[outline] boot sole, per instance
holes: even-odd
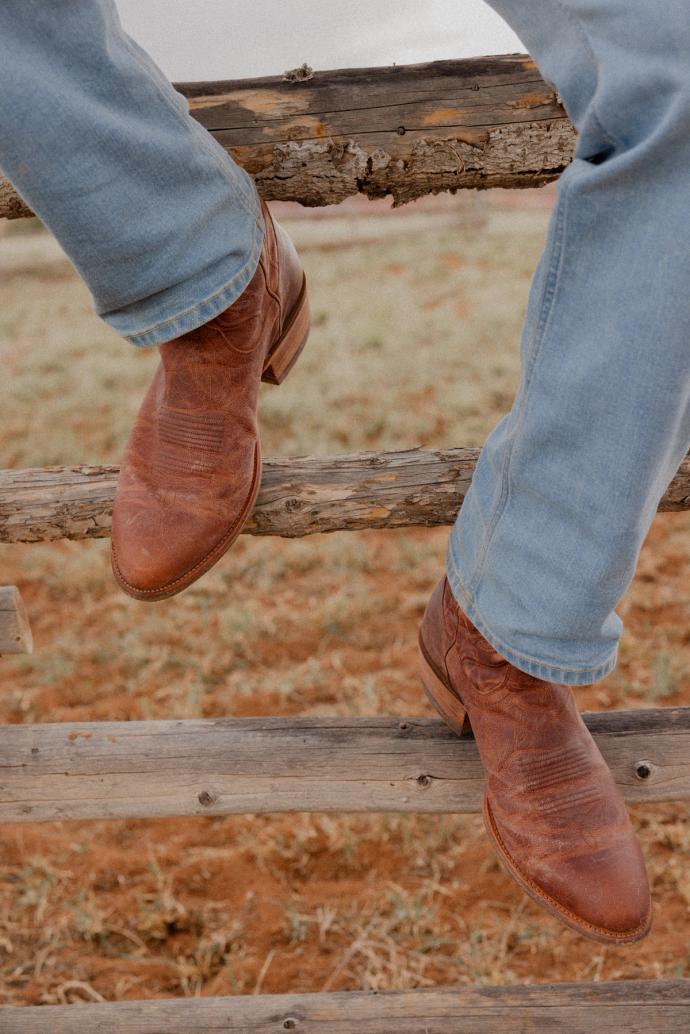
[[[140,589],[128,583],[119,570],[116,554],[111,543],[111,565],[115,579],[122,590],[131,597],[141,601],[157,601],[169,598],[182,591],[213,567],[237,539],[252,511],[260,490],[262,467],[260,440],[257,440],[252,488],[239,516],[227,533],[193,568],[171,582],[157,589]],[[306,277],[303,273],[302,287],[296,303],[291,313],[281,336],[268,353],[261,378],[263,382],[281,384],[286,378],[306,344],[310,329],[310,312],[306,284]]]
[[[651,911],[636,928],[628,931],[612,931],[588,922],[566,909],[544,891],[521,870],[509,853],[496,826],[486,793],[483,802],[483,817],[486,830],[504,869],[530,898],[567,926],[590,939],[603,943],[634,943],[647,935],[651,926],[652,916]],[[449,727],[458,735],[464,735],[472,731],[469,718],[460,698],[441,678],[429,660],[420,633],[419,642],[419,668],[422,685],[429,700]]]

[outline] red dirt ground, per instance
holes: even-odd
[[[686,975],[690,921],[687,808],[671,804],[635,809],[653,880],[656,914],[653,933],[639,945],[623,948],[594,945],[561,927],[525,898],[498,866],[477,817],[351,816],[289,816],[3,826],[0,851],[1,943],[5,1000],[30,1003],[192,994],[303,991],[416,986],[452,982],[494,982]],[[291,542],[241,542],[233,592],[239,602],[250,591],[265,623],[288,634],[238,633],[227,644],[228,656],[244,658],[239,670],[230,663],[224,680],[211,670],[200,709],[204,716],[315,713],[429,714],[415,674],[415,632],[424,600],[419,581],[442,553],[445,531],[405,532],[406,550],[432,551],[419,567],[399,564],[400,533],[363,533],[365,556],[357,587],[369,604],[364,615],[346,607],[342,621],[325,630],[314,603],[342,590],[342,575],[320,562],[318,540],[314,540],[315,566],[291,576],[283,590],[261,585],[250,558],[270,549],[272,564],[295,549]],[[17,670],[1,705],[4,721],[160,718],[168,712],[169,672],[151,669],[137,695],[116,686],[128,658],[94,656],[90,646],[121,603],[106,575],[104,543],[46,546],[46,569],[28,582],[20,564],[3,569],[4,579],[20,581],[32,616],[39,650],[60,654],[61,632],[76,625],[82,647],[75,672],[55,670],[50,685],[35,686]],[[689,518],[684,514],[658,516],[644,551],[637,580],[625,601],[626,638],[618,672],[603,684],[577,692],[582,709],[688,703]],[[82,550],[92,550],[96,584],[86,606],[78,592],[61,593],[56,577]],[[261,690],[268,671],[303,670],[315,657],[324,679],[304,680],[288,693]],[[224,634],[211,615],[205,636]],[[360,686],[372,678],[372,696],[363,702]]]

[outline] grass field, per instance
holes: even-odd
[[[161,996],[413,987],[444,983],[503,983],[605,978],[690,976],[690,830],[686,806],[659,805],[634,810],[653,881],[656,916],[652,935],[632,948],[597,946],[566,930],[527,900],[499,868],[478,817],[340,816],[323,815],[5,825],[0,830],[0,995],[11,1004]],[[281,714],[431,714],[416,678],[416,630],[429,592],[443,569],[446,529],[322,535],[299,541],[242,538],[211,572],[179,597],[150,606],[122,596],[111,578],[106,541],[1,547],[0,584],[18,584],[28,605],[37,645],[34,656],[0,659],[0,721],[21,722]],[[485,224],[449,203],[443,214],[354,216],[350,227],[342,219],[292,220],[286,224],[301,249],[311,291],[315,324],[309,346],[284,386],[263,388],[261,414],[264,454],[281,456],[415,446],[478,445],[510,405],[518,376],[518,339],[530,278],[544,239],[548,211],[538,206],[509,207],[492,198]],[[45,234],[21,232],[0,238],[0,351],[3,466],[116,462],[156,361],[155,352],[129,348],[92,314],[86,290]],[[618,609],[627,626],[618,670],[602,683],[576,692],[581,709],[690,704],[690,513],[658,516],[645,546],[635,582]]]

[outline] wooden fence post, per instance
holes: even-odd
[[[0,590],[0,655],[4,654],[33,653],[33,639],[28,617],[21,595],[16,586],[2,586]]]

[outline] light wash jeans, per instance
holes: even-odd
[[[189,114],[186,99],[176,92],[149,56],[122,29],[113,0],[0,0],[0,167],[58,240],[89,288],[97,314],[135,345],[156,345],[203,324],[229,306],[248,284],[257,268],[265,226],[254,181]]]
[[[687,0],[668,0],[660,7],[649,0],[490,0],[523,39],[548,81],[557,89],[579,133],[575,160],[562,176],[545,250],[533,281],[522,342],[523,378],[514,406],[485,443],[468,497],[450,536],[447,567],[451,588],[470,618],[503,656],[535,676],[572,684],[594,682],[613,669],[622,625],[614,610],[633,574],[640,548],[660,498],[690,443],[690,26]],[[186,105],[146,54],[122,32],[111,0],[0,0],[0,166],[59,240],[91,290],[97,313],[134,344],[154,345],[198,326],[232,303],[254,274],[262,241],[263,223],[253,182],[186,113]]]
[[[614,610],[633,576],[639,553],[660,499],[690,444],[690,7],[685,0],[489,0],[523,40],[547,81],[555,87],[579,133],[575,159],[558,181],[558,198],[544,251],[532,284],[521,347],[522,379],[514,405],[485,442],[469,493],[450,537],[447,560],[449,583],[462,609],[501,655],[535,677],[570,684],[593,683],[613,670],[623,623]]]

